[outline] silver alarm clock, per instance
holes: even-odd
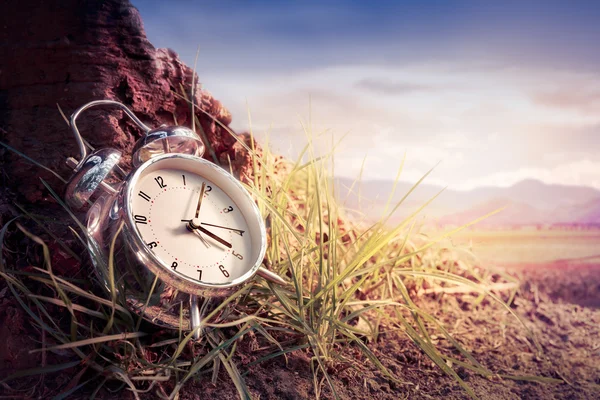
[[[65,200],[73,208],[81,208],[94,199],[86,215],[87,242],[98,278],[102,286],[146,319],[158,325],[175,329],[181,328],[181,321],[199,337],[201,316],[197,297],[212,298],[228,295],[258,274],[276,283],[286,284],[285,280],[261,266],[265,255],[267,240],[263,219],[254,200],[240,182],[224,169],[202,158],[205,146],[192,130],[179,126],[162,126],[152,130],[144,124],[123,104],[110,100],[97,100],[82,106],[71,115],[70,123],[81,154],[80,161],[70,158],[66,161],[75,171],[67,185]],[[77,118],[85,109],[101,105],[120,107],[145,134],[134,146],[132,157],[133,170],[128,173],[119,166],[121,152],[108,148],[89,153],[76,125]]]

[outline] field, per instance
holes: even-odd
[[[507,272],[524,280],[533,282],[556,301],[560,300],[589,307],[595,309],[600,307],[600,230],[569,231],[565,230],[500,230],[496,231],[470,230],[455,236],[453,240],[457,248],[470,249],[479,262],[489,268]]]
[[[475,255],[482,260],[496,264],[545,263],[568,260],[572,261],[579,260],[587,262],[600,261],[600,230],[575,231],[559,230],[524,230],[472,230],[464,231],[453,237],[453,242],[457,247],[466,248],[471,247]]]
[[[476,302],[477,294],[461,291],[422,290],[415,303],[444,324],[448,330],[481,364],[497,373],[494,377],[484,378],[465,368],[458,368],[459,376],[483,399],[600,399],[600,276],[600,231],[532,230],[465,230],[454,236],[443,247],[451,248],[456,260],[496,271],[518,279],[516,292],[511,307],[528,329],[533,332],[542,352],[538,353],[521,325],[501,307],[486,300]],[[411,385],[400,387],[372,373],[357,374],[351,370],[334,375],[334,383],[344,398],[375,398],[384,399],[407,398],[445,398],[460,399],[468,397],[455,382],[443,375],[424,354],[414,350],[406,335],[389,333],[373,344],[375,353],[385,366]],[[282,379],[294,383],[288,385],[275,381],[269,391],[273,397],[310,398],[310,384],[302,372],[293,372],[303,361],[291,356],[288,365],[277,363],[255,372],[252,377],[257,384],[275,368]],[[436,335],[433,342],[441,348],[451,348],[442,335]],[[525,379],[506,379],[507,374],[519,375]],[[496,292],[506,295],[509,289]],[[538,377],[548,378],[540,383]]]
[[[525,339],[513,331],[513,339],[506,339],[511,336],[504,330],[491,352],[481,357],[497,366],[507,366],[516,371],[529,371],[533,374],[550,375],[564,380],[564,385],[544,385],[528,388],[521,384],[515,385],[506,381],[503,386],[481,383],[478,393],[483,398],[495,398],[499,399],[518,398],[588,399],[600,397],[600,230],[577,231],[557,230],[474,230],[464,230],[451,238],[461,260],[472,262],[501,273],[506,273],[519,279],[519,288],[512,306],[535,334],[544,351],[545,363],[514,343]],[[498,321],[498,315],[489,307],[467,308],[474,315],[466,316],[472,335],[463,336],[463,340],[468,340],[476,346],[494,340],[476,336],[499,334],[492,321]],[[451,306],[447,310],[447,322],[457,319],[458,311]],[[446,303],[448,299],[440,299],[439,305]]]

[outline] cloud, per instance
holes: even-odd
[[[283,70],[258,74],[245,70],[234,73],[221,71],[217,74],[202,74],[206,87],[234,113],[233,128],[240,131],[252,130],[262,144],[269,131],[269,143],[275,151],[294,159],[307,140],[300,121],[306,126],[311,120],[313,135],[324,139],[316,141],[319,155],[331,149],[332,139],[327,130],[337,139],[348,134],[336,151],[336,174],[352,178],[358,176],[364,156],[368,156],[363,175],[367,178],[394,179],[400,161],[406,152],[404,179],[413,182],[437,163],[442,162],[426,181],[454,188],[471,188],[478,185],[510,185],[521,179],[559,180],[563,183],[595,184],[598,178],[575,165],[576,175],[569,176],[566,169],[556,169],[557,165],[566,165],[582,160],[600,163],[600,115],[583,115],[570,108],[552,108],[532,101],[531,94],[549,92],[556,87],[567,87],[576,80],[593,86],[589,75],[533,69],[497,70],[454,67],[448,63],[407,66],[400,68],[343,65],[297,71]],[[252,112],[251,125],[247,115],[247,107]],[[379,93],[383,91],[400,93],[396,95]]]
[[[600,154],[600,122],[595,122],[588,123],[578,123],[540,124],[540,126],[530,129],[528,142],[532,143],[536,143],[539,148],[545,149],[548,145],[556,151],[565,154],[571,153],[571,156],[576,156],[580,158],[581,154]],[[596,116],[600,121],[600,114]]]
[[[375,93],[387,95],[398,95],[423,91],[427,91],[432,89],[430,86],[405,82],[396,82],[388,79],[374,78],[367,78],[357,81],[354,87]]]
[[[600,161],[594,161],[587,159],[564,163],[551,168],[525,167],[509,171],[498,172],[481,178],[467,180],[459,185],[452,185],[450,188],[460,190],[469,190],[476,187],[485,186],[494,186],[507,187],[526,179],[536,179],[548,184],[577,185],[586,186],[590,186],[600,189]]]
[[[535,103],[548,107],[562,109],[571,109],[584,114],[592,114],[596,115],[600,114],[600,86],[596,87],[593,86],[595,82],[593,80],[579,86],[572,86],[551,90],[544,91],[532,94],[532,98]]]

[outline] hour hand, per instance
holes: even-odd
[[[219,237],[211,232],[200,226],[199,225],[196,229],[203,233],[212,238],[218,242],[229,248],[232,248],[232,244]]]
[[[198,220],[196,218],[187,221],[187,229],[193,231],[199,235],[198,231],[202,232],[216,241],[229,248],[232,248],[232,244],[230,243],[201,226]]]

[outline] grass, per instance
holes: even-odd
[[[301,351],[310,357],[315,397],[339,397],[330,372],[332,365],[344,364],[360,370],[366,367],[346,351],[350,347],[357,349],[387,379],[399,385],[412,385],[387,369],[369,346],[389,331],[395,331],[405,335],[445,373],[461,386],[468,395],[475,398],[475,393],[455,371],[458,366],[492,379],[497,375],[479,363],[449,332],[448,328],[417,305],[415,295],[425,286],[434,292],[458,290],[477,293],[474,303],[489,298],[518,319],[509,305],[517,286],[512,278],[505,276],[501,290],[492,279],[492,273],[463,263],[446,263],[448,250],[438,244],[464,227],[429,239],[417,230],[417,218],[424,205],[397,226],[389,227],[387,222],[413,189],[397,204],[389,203],[380,221],[371,225],[354,221],[341,206],[331,179],[335,151],[319,157],[314,154],[310,124],[306,124],[307,143],[295,163],[283,160],[266,148],[258,151],[251,136],[249,142],[233,135],[248,152],[253,167],[251,176],[241,177],[247,188],[256,199],[271,236],[265,264],[290,281],[289,287],[279,287],[258,278],[221,302],[203,321],[204,336],[198,341],[192,341],[192,333],[155,331],[130,312],[122,300],[97,290],[88,276],[71,277],[55,274],[52,255],[46,241],[30,231],[45,231],[49,240],[63,248],[74,247],[72,254],[81,250],[86,234],[73,214],[48,185],[47,188],[73,219],[72,240],[56,237],[51,222],[20,207],[22,214],[5,224],[0,231],[0,244],[8,262],[0,259],[0,276],[40,333],[39,351],[45,361],[47,355],[60,354],[65,361],[15,373],[0,382],[5,387],[18,378],[35,375],[40,376],[77,367],[79,371],[55,398],[64,398],[84,388],[94,396],[103,388],[110,391],[128,388],[136,398],[149,392],[162,398],[176,399],[187,383],[201,375],[209,375],[215,383],[220,369],[226,370],[242,400],[252,397],[244,378],[254,365]],[[12,235],[24,235],[32,242],[27,254],[41,254],[36,268],[23,270],[16,267],[17,255],[4,245],[9,229]],[[262,347],[259,357],[240,368],[238,355],[244,337],[255,336]],[[433,336],[443,336],[455,351],[442,350]],[[523,325],[536,351],[542,353],[530,331]],[[523,376],[525,380],[557,381],[539,377]],[[33,255],[22,255],[29,260],[36,260]],[[85,267],[88,254],[81,255]],[[109,278],[112,287],[115,283],[112,274]],[[194,126],[203,130],[197,119]]]

